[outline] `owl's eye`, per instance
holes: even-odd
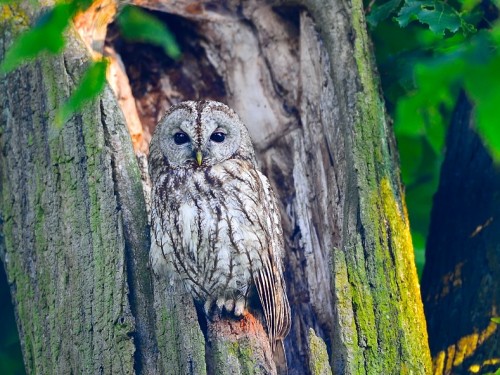
[[[177,145],[181,145],[186,143],[189,142],[189,137],[186,133],[182,132],[179,132],[174,134],[174,141]]]
[[[211,140],[215,142],[220,143],[224,141],[226,135],[224,133],[220,132],[214,132],[210,137]]]

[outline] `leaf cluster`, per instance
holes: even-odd
[[[432,197],[437,189],[447,130],[459,94],[463,91],[473,103],[476,129],[493,158],[500,163],[500,124],[496,117],[496,107],[500,102],[500,23],[495,20],[499,4],[469,0],[454,2],[435,0],[390,0],[368,5],[367,20],[370,26],[388,109],[393,120],[400,154],[402,177],[406,187],[406,196],[410,217],[417,261],[421,267],[424,261],[424,250],[432,203]]]

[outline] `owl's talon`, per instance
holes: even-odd
[[[239,316],[243,315],[245,308],[245,299],[243,298],[238,298],[235,304],[234,311],[235,316]]]
[[[216,302],[216,307],[217,305],[218,310],[222,311],[222,310],[225,305],[225,301],[224,297],[219,297]]]
[[[234,305],[235,307],[234,300],[232,299],[228,299],[227,301],[226,299],[224,306],[226,311],[231,312],[234,310]]]
[[[211,312],[211,308],[213,304],[213,301],[209,300],[206,300],[204,306],[204,311],[207,317],[209,317]]]

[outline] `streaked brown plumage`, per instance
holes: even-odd
[[[234,112],[224,104],[212,101],[190,102],[173,106],[160,122],[151,141],[149,161],[152,184],[152,217],[153,243],[151,251],[151,262],[156,273],[164,274],[169,267],[179,274],[196,300],[205,304],[205,311],[209,311],[213,304],[239,316],[245,311],[251,285],[255,285],[264,313],[270,341],[274,350],[276,340],[282,340],[288,333],[290,326],[290,312],[283,275],[283,237],[279,212],[275,197],[267,179],[256,167],[254,152],[247,130]]]

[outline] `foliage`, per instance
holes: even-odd
[[[50,9],[42,14],[33,26],[18,37],[7,51],[3,60],[0,64],[0,74],[6,74],[18,67],[26,61],[35,58],[41,53],[60,53],[66,45],[65,33],[70,24],[73,17],[79,12],[84,11],[92,4],[92,0],[72,0],[64,2],[60,2]],[[161,46],[171,58],[176,59],[180,57],[180,50],[173,35],[164,24],[152,15],[132,6],[125,6],[117,16],[117,22],[124,37],[131,40],[149,43]],[[79,84],[66,102],[58,111],[55,121],[56,125],[60,126],[87,103],[101,93],[105,85],[107,61],[103,57],[89,65]]]
[[[19,37],[6,53],[5,57],[0,66],[0,72],[5,73],[9,72],[21,64],[24,60],[33,58],[43,51],[54,53],[60,53],[64,47],[65,43],[63,34],[68,25],[71,18],[78,9],[77,5],[73,3],[62,3],[57,5],[49,11],[41,16],[33,27]]]
[[[164,24],[155,17],[136,7],[130,6],[125,6],[122,10],[117,20],[117,22],[121,30],[122,36],[131,41],[147,42],[162,47],[167,55],[174,59],[178,59],[181,53],[173,35]]]
[[[458,95],[463,90],[474,103],[476,129],[494,159],[500,163],[500,128],[496,119],[495,107],[500,101],[500,24],[492,21],[498,10],[493,4],[467,0],[459,2],[446,2],[439,0],[390,0],[383,3],[375,3],[368,11],[367,20],[371,28],[384,92],[389,113],[394,119],[394,126],[400,155],[402,178],[406,186],[406,194],[418,269],[423,269],[425,246],[433,195],[438,187],[440,167],[443,157],[446,133]]]
[[[403,4],[403,0],[390,0],[383,4],[375,6],[367,17],[367,21],[372,27],[376,27],[379,22],[385,20],[399,8],[399,13],[395,19],[398,23],[400,27],[406,27],[411,21],[415,20],[428,26],[435,34],[444,35],[446,30],[455,33],[461,28],[464,32],[475,32],[475,27],[464,19],[460,13],[447,3],[439,0],[406,0]]]
[[[456,32],[461,28],[465,32],[475,32],[475,27],[467,22],[458,11],[448,4],[444,2],[435,0],[407,0],[400,10],[396,19],[401,27],[405,27],[413,20],[417,20],[423,24],[426,24],[435,34],[444,35],[445,31]]]

